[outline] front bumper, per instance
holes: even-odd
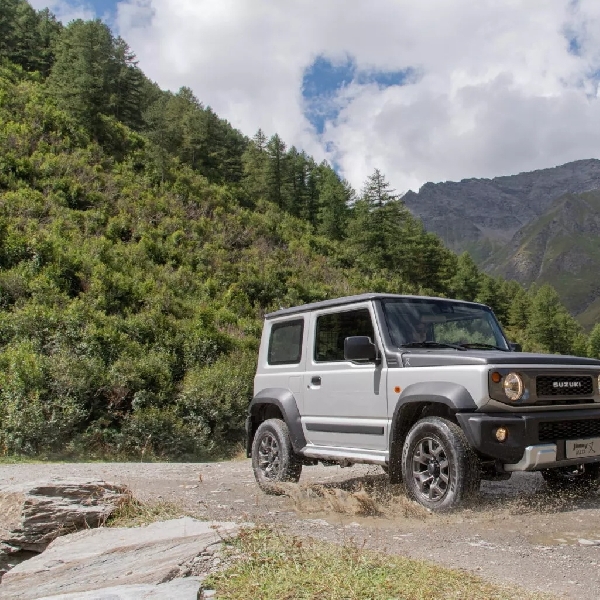
[[[460,413],[456,415],[460,425],[472,447],[485,459],[492,459],[501,463],[507,471],[528,470],[536,470],[550,467],[599,461],[600,456],[572,460],[566,459],[565,448],[565,439],[576,439],[590,437],[600,437],[600,409],[573,410],[520,413]],[[498,442],[495,437],[495,430],[500,426],[508,428],[509,435],[505,442]],[[564,437],[563,431],[577,431],[578,426],[582,431],[594,433],[575,434]],[[556,438],[548,439],[548,430],[558,431]],[[540,436],[540,425],[543,432]]]

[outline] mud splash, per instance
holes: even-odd
[[[390,485],[387,475],[368,475],[340,481],[320,484],[287,484],[280,486],[280,492],[290,498],[296,511],[301,514],[330,513],[366,517],[399,518],[424,520],[432,516],[432,512],[408,498],[402,485]]]
[[[434,513],[408,498],[403,485],[391,485],[386,474],[363,473],[359,476],[331,481],[281,485],[278,492],[291,500],[294,509],[300,515],[314,515],[318,513],[326,519],[328,515],[368,517],[372,525],[402,521],[406,526],[410,520],[416,524],[434,520],[440,526],[489,525],[500,522],[513,523],[541,523],[553,514],[548,530],[568,530],[572,525],[568,523],[569,515],[580,510],[600,508],[600,489],[595,486],[558,492],[547,487],[542,478],[533,474],[523,474],[505,482],[483,482],[480,494],[470,502],[449,512]],[[579,537],[590,539],[591,533]]]

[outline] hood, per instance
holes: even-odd
[[[463,351],[451,349],[446,350],[434,349],[413,349],[402,353],[402,362],[405,367],[428,367],[433,366],[472,365],[525,365],[574,366],[600,368],[600,360],[567,355],[493,351],[479,350],[469,350]]]

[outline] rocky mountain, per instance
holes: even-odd
[[[600,160],[590,159],[573,162],[557,167],[491,179],[469,179],[458,182],[426,183],[417,193],[408,192],[403,198],[408,208],[421,219],[428,230],[436,233],[456,252],[469,251],[477,263],[489,273],[516,280],[525,285],[549,283],[556,288],[563,302],[584,326],[590,327],[600,320],[600,283],[596,275],[600,269]]]
[[[521,228],[543,216],[557,199],[568,193],[579,193],[600,189],[600,160],[591,159],[572,162],[557,167],[490,179],[467,179],[457,182],[428,183],[422,186],[418,193],[410,191],[402,197],[409,209],[422,220],[427,230],[437,233],[450,248],[458,252],[468,250],[479,264],[483,264],[494,252],[502,249]]]
[[[521,228],[505,246],[496,252],[483,264],[488,272],[516,280],[524,284],[535,282],[539,284],[549,283],[555,287],[564,303],[583,325],[591,326],[600,319],[600,282],[597,275],[600,270],[600,190],[579,194],[567,194],[554,201],[542,216]]]

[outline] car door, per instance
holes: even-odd
[[[370,303],[320,311],[312,314],[309,325],[309,338],[304,379],[304,408],[302,418],[303,426],[308,442],[317,446],[356,448],[379,450],[387,450],[388,427],[385,370],[383,364],[353,362],[344,360],[344,341],[346,337],[367,335],[380,348],[381,344],[376,332],[374,315]]]

